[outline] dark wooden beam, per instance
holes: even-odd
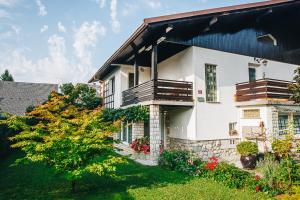
[[[158,77],[157,72],[157,44],[155,44],[152,46],[151,59],[151,79],[153,80],[157,80]]]
[[[136,54],[134,64],[134,86],[137,86],[139,83],[139,72],[138,59]]]

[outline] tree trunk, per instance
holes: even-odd
[[[73,180],[71,181],[72,193],[75,193],[76,189],[75,191],[76,186],[75,188],[76,184],[75,180]]]

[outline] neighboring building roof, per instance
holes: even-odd
[[[38,105],[42,103],[47,100],[49,95],[51,91],[58,91],[58,84],[34,83],[15,82],[5,81],[0,81],[0,107],[2,111],[12,114],[19,115],[23,115],[25,112],[27,107],[31,105]]]
[[[144,19],[143,24],[137,28],[137,29],[125,42],[101,67],[96,73],[88,82],[92,82],[102,77],[119,64],[124,64],[119,62],[121,61],[128,60],[132,53],[136,53],[143,45],[147,44],[147,41],[153,40],[153,41],[157,40],[156,36],[159,34],[160,38],[163,33],[162,30],[155,26],[165,27],[169,24],[174,23],[179,20],[188,19],[192,19],[198,17],[204,17],[213,15],[217,14],[222,15],[227,15],[239,12],[246,11],[268,8],[273,6],[277,6],[290,3],[296,2],[298,0],[270,0],[272,1],[267,1],[247,4],[232,6],[211,9],[196,11],[156,17]],[[185,48],[177,46],[177,52]],[[175,48],[175,46],[169,46],[166,48],[170,49]],[[174,52],[176,53],[176,49]]]

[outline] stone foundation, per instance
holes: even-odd
[[[222,160],[228,161],[231,162],[239,160],[240,156],[237,152],[236,150],[236,146],[240,141],[240,139],[236,138],[232,139],[212,140],[190,140],[174,138],[169,137],[168,140],[168,145],[169,143],[168,149],[175,150],[173,149],[187,150],[191,152],[195,155],[205,160],[206,160],[211,157],[214,156]]]

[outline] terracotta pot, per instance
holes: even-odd
[[[257,159],[256,155],[251,155],[249,156],[241,156],[240,160],[244,169],[254,169],[256,167],[256,163]]]

